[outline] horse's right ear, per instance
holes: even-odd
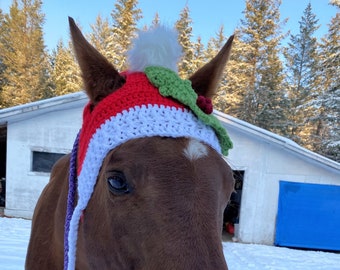
[[[82,75],[85,90],[91,101],[95,105],[102,99],[120,87],[125,83],[125,78],[119,74],[119,73],[109,61],[102,55],[85,39],[80,30],[74,22],[73,18],[69,17],[69,23],[72,41],[74,50]]]

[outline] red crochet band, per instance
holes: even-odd
[[[145,74],[140,72],[134,73],[127,73],[122,73],[126,78],[126,82],[122,87],[103,99],[91,111],[91,103],[89,103],[85,106],[83,114],[83,124],[80,136],[79,150],[78,155],[78,175],[80,174],[85,157],[88,145],[93,135],[100,126],[107,120],[126,110],[127,110],[136,106],[160,105],[158,106],[172,107],[183,110],[185,106],[175,100],[161,96],[158,89],[151,84]]]

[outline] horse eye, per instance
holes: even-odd
[[[119,172],[114,172],[114,174],[109,176],[107,179],[108,186],[110,191],[111,192],[116,195],[122,195],[130,193],[133,190],[127,182],[125,177],[123,173]]]

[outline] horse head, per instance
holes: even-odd
[[[137,71],[118,72],[112,64],[87,42],[71,18],[70,21],[71,34],[75,52],[82,73],[85,89],[91,101],[84,112],[84,120],[78,148],[78,204],[74,211],[70,226],[79,227],[77,259],[86,262],[90,268],[103,269],[115,268],[120,269],[226,269],[221,244],[222,215],[233,189],[233,179],[231,170],[222,157],[220,152],[223,147],[214,127],[196,115],[184,97],[195,94],[204,100],[212,97],[217,89],[217,85],[230,51],[232,40],[231,38],[214,59],[190,77],[189,81],[180,79],[175,73],[167,68],[145,65]],[[192,105],[205,117],[209,116],[197,103]],[[135,48],[133,57],[148,58],[148,55],[137,56],[139,48]],[[186,91],[189,93],[175,93],[180,91]],[[78,213],[82,215],[80,222]]]
[[[174,59],[165,59],[147,49],[150,39],[142,46],[136,46],[132,51],[130,61],[135,68],[121,73],[85,39],[71,17],[69,21],[74,50],[82,74],[85,90],[90,100],[84,109],[82,127],[72,153],[70,169],[70,175],[76,175],[74,184],[77,188],[73,199],[69,192],[67,210],[64,202],[62,212],[66,214],[65,239],[65,269],[138,269],[142,270],[163,269],[228,269],[224,257],[221,237],[223,213],[234,187],[233,172],[223,158],[232,146],[228,135],[217,119],[212,114],[211,102],[231,50],[233,36],[215,57],[186,80],[181,80],[172,68]],[[174,58],[178,49],[175,45],[168,48],[161,47],[160,51]],[[161,38],[157,35],[153,40]]]

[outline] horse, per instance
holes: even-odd
[[[33,213],[31,234],[24,269],[68,269],[134,269],[138,270],[169,269],[206,269],[223,270],[228,269],[223,252],[222,241],[223,214],[234,188],[234,180],[231,168],[223,158],[232,146],[229,136],[221,124],[212,113],[211,99],[215,93],[231,51],[232,35],[216,56],[186,80],[181,79],[171,67],[179,59],[175,55],[180,45],[169,45],[166,40],[162,43],[162,35],[154,29],[153,38],[146,37],[143,42],[137,40],[130,56],[132,68],[121,73],[86,40],[72,18],[68,18],[74,52],[81,71],[85,90],[90,100],[83,111],[83,124],[74,144],[72,152],[59,159],[51,170],[50,180],[43,190]],[[174,32],[169,30],[163,36],[171,36]],[[150,45],[150,39],[156,41],[154,45]],[[168,55],[160,61],[163,53]]]

